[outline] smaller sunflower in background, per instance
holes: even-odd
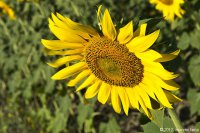
[[[58,55],[63,56],[51,63],[47,63],[52,67],[57,68],[62,66],[66,66],[51,77],[55,80],[62,80],[71,77],[72,79],[66,84],[69,86],[77,86],[76,92],[85,89],[85,98],[92,98],[97,96],[98,101],[104,104],[107,102],[111,104],[116,113],[120,113],[122,108],[127,116],[130,108],[133,108],[145,113],[151,120],[152,118],[151,110],[155,109],[152,103],[157,103],[160,108],[165,107],[172,108],[172,103],[182,101],[171,92],[179,89],[179,86],[172,80],[177,77],[177,75],[164,69],[160,62],[164,62],[172,60],[178,55],[179,50],[173,52],[168,54],[161,54],[149,48],[151,47],[158,38],[160,30],[157,30],[150,34],[146,34],[146,30],[147,24],[142,24],[137,30],[133,30],[133,22],[131,21],[126,25],[118,30],[116,30],[111,18],[108,8],[102,13],[101,6],[99,6],[97,14],[102,33],[99,33],[91,27],[77,23],[68,18],[56,13],[56,15],[52,14],[52,18],[49,18],[49,28],[58,39],[59,40],[48,40],[42,39],[42,44],[49,50],[46,54],[53,55]]]
[[[180,18],[182,18],[183,13],[184,15],[184,11],[181,7],[182,4],[184,4],[184,0],[149,0],[151,4],[156,4],[156,9],[162,12],[163,13],[163,17],[167,20],[172,21],[174,21],[175,15],[179,17]]]
[[[12,11],[12,7],[11,9],[4,1],[0,0],[0,10],[2,10],[2,12],[8,15],[11,19],[15,19],[15,14],[13,10]],[[1,14],[0,13],[0,15],[1,15]]]

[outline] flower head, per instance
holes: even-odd
[[[2,9],[3,13],[6,13],[11,19],[15,19],[15,15],[13,10],[4,2],[0,0],[0,9]]]
[[[49,25],[50,29],[59,40],[42,40],[42,44],[49,50],[48,55],[61,55],[62,57],[53,62],[47,64],[53,67],[57,68],[61,66],[66,65],[67,66],[52,76],[52,79],[57,80],[62,80],[70,77],[74,78],[67,83],[68,86],[78,86],[77,91],[87,88],[85,94],[85,98],[92,98],[97,95],[97,100],[103,104],[107,102],[111,103],[115,112],[120,113],[122,108],[127,116],[128,114],[129,108],[134,108],[145,112],[148,117],[152,118],[150,111],[153,108],[152,101],[157,102],[162,107],[172,108],[171,103],[180,101],[181,100],[170,92],[176,90],[180,87],[171,79],[177,78],[177,75],[164,69],[160,62],[165,62],[174,59],[178,54],[180,50],[167,54],[161,54],[149,48],[153,45],[159,35],[159,29],[150,34],[146,35],[146,30],[147,24],[142,24],[139,29],[133,31],[133,23],[131,21],[126,25],[118,30],[116,30],[108,10],[107,8],[101,16],[101,5],[97,12],[98,19],[102,30],[102,34],[99,34],[96,30],[91,27],[77,23],[68,18],[63,16],[58,13],[56,15],[52,14],[52,19],[49,17]],[[69,63],[73,65],[67,65]]]
[[[163,17],[167,20],[171,21],[175,21],[174,20],[175,15],[179,17],[180,18],[182,18],[182,14],[184,14],[184,10],[182,9],[181,8],[181,4],[185,3],[184,2],[184,0],[149,0],[151,4],[156,4],[156,9],[162,12],[163,13]]]

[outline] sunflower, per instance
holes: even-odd
[[[71,77],[72,79],[66,84],[69,86],[77,86],[76,92],[87,88],[84,95],[86,99],[92,98],[97,96],[98,101],[104,104],[107,102],[111,104],[116,113],[120,113],[122,108],[127,116],[128,114],[129,108],[133,108],[145,113],[152,120],[152,116],[150,110],[154,109],[152,102],[157,103],[162,107],[172,108],[172,103],[182,101],[170,92],[176,90],[180,87],[172,80],[177,77],[177,75],[164,69],[160,62],[164,62],[172,60],[179,54],[179,49],[169,54],[161,54],[149,48],[153,45],[159,35],[159,29],[150,34],[146,35],[146,30],[147,24],[142,24],[137,30],[133,31],[133,22],[131,21],[126,25],[118,30],[116,30],[109,13],[108,9],[105,9],[104,13],[101,13],[101,6],[99,6],[97,14],[102,33],[100,35],[96,30],[91,27],[77,23],[68,18],[63,16],[58,13],[52,14],[52,18],[49,18],[49,28],[59,40],[48,40],[42,39],[42,43],[48,50],[47,54],[52,55],[61,55],[62,57],[48,64],[52,67],[56,68],[65,65],[65,67],[53,75],[51,79],[58,80],[62,80]]]
[[[11,19],[15,19],[15,15],[13,10],[4,2],[1,0],[0,1],[0,9],[2,9],[3,13],[6,13]]]
[[[184,10],[182,9],[181,8],[181,4],[185,3],[184,2],[184,0],[149,0],[151,4],[156,4],[156,9],[162,12],[163,12],[163,16],[166,20],[173,21],[174,21],[174,19],[175,15],[179,17],[180,18],[182,18],[182,14],[184,14]]]

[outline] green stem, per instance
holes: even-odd
[[[181,123],[174,109],[168,109],[168,112],[176,128],[179,133],[185,133],[184,130],[184,128],[183,128]]]

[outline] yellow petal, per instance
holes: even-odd
[[[70,55],[79,54],[83,53],[83,49],[76,49],[74,50],[68,50],[60,51],[50,50],[44,52],[48,55]]]
[[[82,43],[86,42],[86,40],[85,40],[80,36],[76,34],[75,34],[72,32],[65,29],[60,28],[54,25],[49,24],[49,27],[50,29],[57,38],[61,40],[69,42]]]
[[[173,79],[177,77],[178,77],[178,75],[168,71],[164,69],[164,68],[161,64],[157,62],[153,62],[147,61],[142,60],[142,64],[144,65],[144,71],[150,72],[156,75],[165,80],[168,80]]]
[[[133,33],[133,37],[141,36],[145,36],[146,32],[146,30],[147,24],[145,24],[147,23],[143,24]]]
[[[89,89],[86,90],[85,97],[86,98],[88,99],[93,97],[96,96],[97,92],[98,94],[100,83],[101,85],[101,81],[99,80],[97,80],[94,84],[87,88]]]
[[[181,87],[172,80],[163,80],[157,76],[153,74],[146,72],[144,75],[144,76],[149,75],[146,77],[151,77],[152,80],[156,81],[159,86],[166,89],[167,90],[177,90]]]
[[[140,27],[140,36],[145,36],[146,32],[147,24],[145,23],[146,24],[142,24]]]
[[[135,53],[136,56],[142,60],[151,61],[153,61],[162,57],[163,56],[159,53],[151,49],[149,49],[143,52],[139,52]]]
[[[64,29],[70,33],[81,36],[82,37],[86,39],[90,39],[91,38],[88,33],[80,31],[81,30],[75,29],[75,30],[71,28],[70,29],[70,25],[69,27],[68,24],[63,21],[56,16],[52,13],[52,18],[55,23],[56,26],[62,29]]]
[[[75,90],[78,91],[79,91],[94,83],[96,79],[96,76],[93,74],[91,74],[80,86]]]
[[[133,88],[127,88],[125,89],[129,99],[130,103],[132,107],[138,109],[139,111],[139,104],[138,103],[139,99],[139,95],[137,93],[136,89],[134,89],[138,87],[136,86]]]
[[[162,87],[168,90],[173,90],[171,91],[175,90],[178,90],[180,87],[177,83],[172,80],[163,80],[164,83],[162,83]]]
[[[103,81],[99,89],[98,98],[97,96],[98,101],[102,103],[103,104],[105,104],[108,99],[110,95],[111,90],[111,86],[108,84],[104,82]]]
[[[171,103],[181,102],[183,100],[179,98],[170,92],[165,90],[164,91],[164,92],[167,98],[170,102]]]
[[[78,83],[83,79],[89,75],[90,73],[91,75],[91,71],[87,69],[88,70],[85,70],[78,74],[78,76],[76,76],[76,78],[72,80],[70,80],[67,84],[67,86],[74,86]]]
[[[133,25],[132,21],[128,23],[128,24],[123,27],[119,29],[119,33],[117,39],[120,43],[120,44],[124,44],[130,41],[130,40],[133,36]]]
[[[72,30],[67,26],[67,24],[62,21],[61,20],[57,18],[58,17],[54,15],[54,13],[51,14],[54,24],[55,25],[58,27],[68,30]]]
[[[117,33],[115,27],[113,23],[110,15],[108,9],[106,9],[104,13],[104,15],[102,21],[102,31],[104,35],[113,41],[115,40]]]
[[[152,88],[150,87],[152,86],[147,86],[146,84],[142,83],[140,83],[139,86],[141,86],[148,95],[152,98],[157,101],[157,98],[156,98]],[[142,77],[145,78],[147,77]]]
[[[48,17],[48,21],[50,25],[55,25],[55,24],[50,17],[49,19]]]
[[[178,53],[179,55],[180,50],[177,50],[171,53],[167,54],[161,54],[151,49],[149,49],[143,52],[139,52],[134,54],[139,58],[143,60],[150,61],[160,62],[164,62],[172,60],[177,57]]]
[[[99,37],[99,35],[97,31],[91,27],[86,25],[83,25],[79,23],[77,23],[68,18],[61,15],[61,14],[58,13],[56,14],[59,19],[66,23],[69,28],[74,30],[78,30],[82,32],[84,32],[91,35],[91,36],[95,36]]]
[[[49,49],[54,50],[58,50],[70,48],[69,49],[83,48],[83,44],[81,43],[72,43],[64,41],[58,40],[48,40],[42,39],[41,41],[44,46]]]
[[[140,95],[140,96],[143,100],[146,107],[150,109],[152,109],[152,107],[150,99],[146,92],[144,90],[143,86],[139,85],[139,87],[137,89],[138,95]]]
[[[111,101],[113,108],[115,111],[115,112],[120,113],[121,111],[121,105],[118,92],[117,89],[117,87],[113,86],[112,85],[111,96]]]
[[[97,13],[98,23],[99,21],[100,27],[102,23],[102,17],[101,10],[102,6],[101,4],[98,8]]]
[[[172,60],[177,57],[180,52],[180,50],[177,50],[169,54],[161,54],[162,57],[155,60],[157,62],[164,62]]]
[[[148,118],[152,120],[153,119],[152,116],[151,112],[149,111],[150,110],[146,108],[148,107],[146,107],[144,102],[142,98],[140,96],[139,101],[139,102],[146,115],[148,116]]]
[[[47,63],[48,65],[55,68],[60,67],[60,66],[72,61],[76,60],[80,60],[84,57],[77,55],[73,55],[75,56],[67,56],[60,58],[55,61],[51,63]]]
[[[142,52],[146,50],[151,46],[152,46],[158,37],[160,31],[158,30],[150,34],[145,36],[141,36],[133,38],[130,42],[126,45],[131,52]]]
[[[163,93],[163,89],[157,84],[157,80],[156,82],[153,78],[152,80],[152,76],[151,74],[147,74],[144,76],[148,77],[144,79],[143,82],[144,83],[148,86],[152,86],[149,88],[153,89],[154,92],[157,98],[160,102],[161,103],[163,103],[161,104],[169,108],[173,108],[172,107],[167,98],[164,92]]]
[[[0,1],[0,8],[2,11],[0,12],[6,13],[11,19],[15,19],[16,17],[14,11],[13,12],[12,8],[9,7],[4,1]]]
[[[69,66],[59,71],[51,77],[52,79],[57,80],[61,80],[67,78],[71,76],[78,71],[79,71],[86,68],[87,66],[85,62],[80,62],[71,66]]]
[[[117,87],[118,93],[122,103],[122,106],[126,115],[128,115],[129,105],[129,100],[125,90],[125,88],[119,87]]]

